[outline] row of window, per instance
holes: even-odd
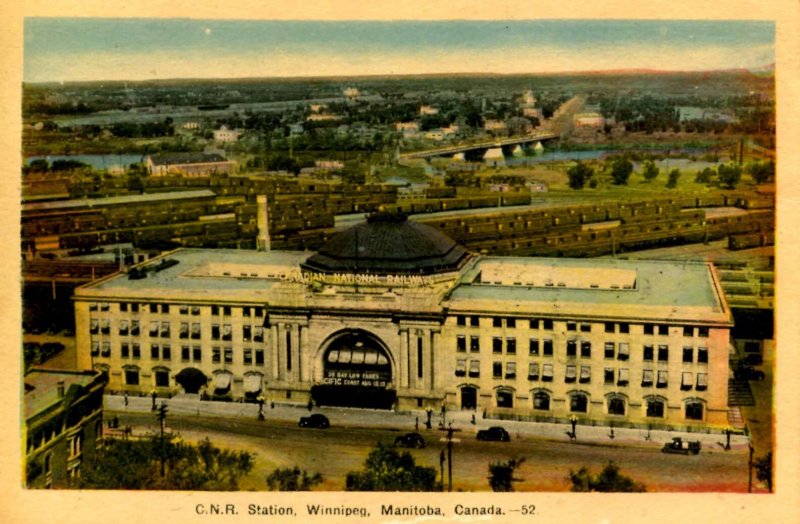
[[[568,340],[566,344],[566,357],[592,358],[592,345],[590,341]],[[629,343],[605,342],[604,347],[604,359],[628,360],[630,356]],[[516,337],[492,337],[492,352],[496,354],[517,354],[517,349]],[[669,345],[662,345],[655,346],[647,344],[643,346],[642,357],[643,361],[653,361],[656,355],[659,361],[669,361]],[[549,338],[541,341],[537,338],[530,338],[529,343],[529,355],[536,356],[542,355],[547,356],[553,356],[553,342]],[[695,361],[695,348],[691,346],[683,347],[682,362],[691,363]],[[467,352],[467,336],[459,335],[456,339],[456,351],[462,353]],[[469,336],[469,352],[480,352],[480,336]],[[708,363],[708,348],[699,346],[696,357],[698,363]]]
[[[517,328],[519,323],[526,321],[529,329],[553,330],[553,319],[522,319],[498,317],[492,317],[492,328]],[[603,322],[603,329],[604,333],[615,333],[626,334],[630,333],[630,324],[625,322]],[[643,334],[648,335],[668,335],[670,326],[666,324],[643,324]],[[683,336],[688,337],[694,336],[707,338],[709,334],[709,327],[682,326]],[[456,315],[456,326],[480,327],[480,316]],[[566,321],[566,331],[571,332],[592,332],[592,324],[587,322]]]
[[[656,418],[664,418],[666,404],[665,400],[658,398],[646,398],[645,403],[647,417]],[[585,393],[577,392],[569,396],[570,413],[580,413],[584,414],[588,412],[589,398]],[[701,401],[693,399],[684,402],[684,417],[689,420],[703,420],[704,405]],[[627,404],[624,398],[616,396],[609,396],[606,401],[606,412],[610,415],[627,415]],[[544,391],[538,391],[533,394],[533,410],[549,411],[551,407],[551,394]],[[514,408],[514,392],[509,390],[498,389],[495,394],[495,401],[498,408]]]
[[[173,307],[177,307],[179,314],[196,316],[200,315],[200,306],[178,305],[151,303],[147,304],[119,302],[119,312],[129,312],[136,313],[147,310],[151,313],[160,313],[165,314],[170,313]],[[264,308],[259,306],[245,306],[241,308],[241,313],[243,317],[252,317],[261,318],[264,314]],[[211,305],[211,315],[216,316],[231,316],[232,312],[232,306],[223,306]],[[107,302],[90,302],[88,307],[90,311],[98,311],[105,312],[110,311],[110,304]]]
[[[535,381],[552,382],[554,378],[553,364],[532,362],[528,366],[528,381]],[[668,388],[668,372],[664,370],[644,369],[642,373],[641,387],[651,387],[655,384],[657,388]],[[591,383],[591,366],[566,365],[564,383]],[[695,373],[687,371],[682,371],[681,390],[689,390],[693,388],[699,391],[707,390],[707,373]],[[608,368],[604,369],[604,384],[615,384],[623,387],[629,385],[630,373],[628,368]],[[517,362],[506,362],[504,367],[503,362],[492,362],[492,377],[496,379],[515,379],[517,375]],[[468,369],[466,359],[459,359],[456,363],[455,375],[459,377],[468,376],[474,378],[480,377],[480,360],[470,360]]]
[[[244,348],[242,352],[242,363],[246,365],[264,365],[264,349]],[[150,360],[172,360],[172,352],[170,344],[150,344]],[[202,348],[198,346],[181,346],[181,362],[202,362],[203,358]],[[226,348],[214,347],[211,351],[211,363],[233,363],[233,348]],[[124,342],[120,345],[120,357],[125,358],[140,359],[142,353],[140,344]],[[109,357],[111,353],[110,344],[105,341],[101,346],[96,342],[92,342],[92,356],[98,356]]]
[[[148,335],[153,338],[170,338],[172,333],[170,321],[150,321]],[[181,322],[179,326],[179,339],[201,339],[201,324],[197,322]],[[248,342],[264,342],[264,327],[258,326],[242,325],[241,330],[241,340]],[[211,324],[211,339],[229,341],[233,339],[233,327],[229,324]],[[138,336],[141,331],[140,321],[136,320],[128,320],[124,319],[119,321],[118,332],[120,336]],[[90,334],[110,334],[111,328],[109,319],[90,319]]]

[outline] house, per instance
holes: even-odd
[[[223,125],[220,129],[213,131],[213,141],[221,143],[235,143],[239,140],[240,132],[236,130],[232,130],[227,127]]]
[[[592,112],[594,113],[582,113],[574,115],[574,122],[576,127],[581,128],[602,128],[605,122],[603,117],[601,114]]]
[[[174,174],[189,176],[207,176],[213,174],[227,174],[234,173],[238,166],[236,162],[227,160],[221,155],[195,152],[182,152],[178,153],[163,153],[148,155],[144,163],[150,176],[164,176]]]

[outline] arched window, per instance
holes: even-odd
[[[688,400],[685,405],[685,418],[689,420],[703,420],[703,414],[704,408],[702,402],[695,400]]]
[[[625,402],[623,398],[617,397],[610,397],[608,400],[608,413],[611,415],[625,415]]]
[[[550,410],[550,396],[547,392],[541,391],[537,391],[533,397],[533,408],[537,410]]]
[[[570,411],[580,413],[586,413],[588,406],[588,399],[585,393],[574,393],[570,395]]]
[[[663,418],[664,416],[665,406],[665,402],[661,399],[657,398],[648,398],[646,406],[646,417]]]
[[[496,390],[496,399],[497,407],[504,408],[513,408],[513,391],[501,389]]]

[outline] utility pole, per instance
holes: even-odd
[[[157,419],[159,420],[160,424],[161,453],[160,462],[161,473],[162,479],[165,475],[165,442],[164,437],[165,421],[167,414],[168,409],[166,403],[162,402],[158,410]]]
[[[448,461],[448,491],[452,493],[452,457],[453,435],[453,431],[452,424],[447,428],[447,439]]]
[[[748,493],[752,493],[752,484],[753,462],[754,448],[750,442],[749,445],[749,449],[748,472]]]

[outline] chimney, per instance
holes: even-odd
[[[257,225],[258,229],[257,238],[257,250],[266,252],[270,251],[270,239],[268,225],[268,203],[266,195],[257,195]]]
[[[65,395],[65,384],[63,380],[57,382],[57,389],[58,397],[59,399],[64,397]]]

